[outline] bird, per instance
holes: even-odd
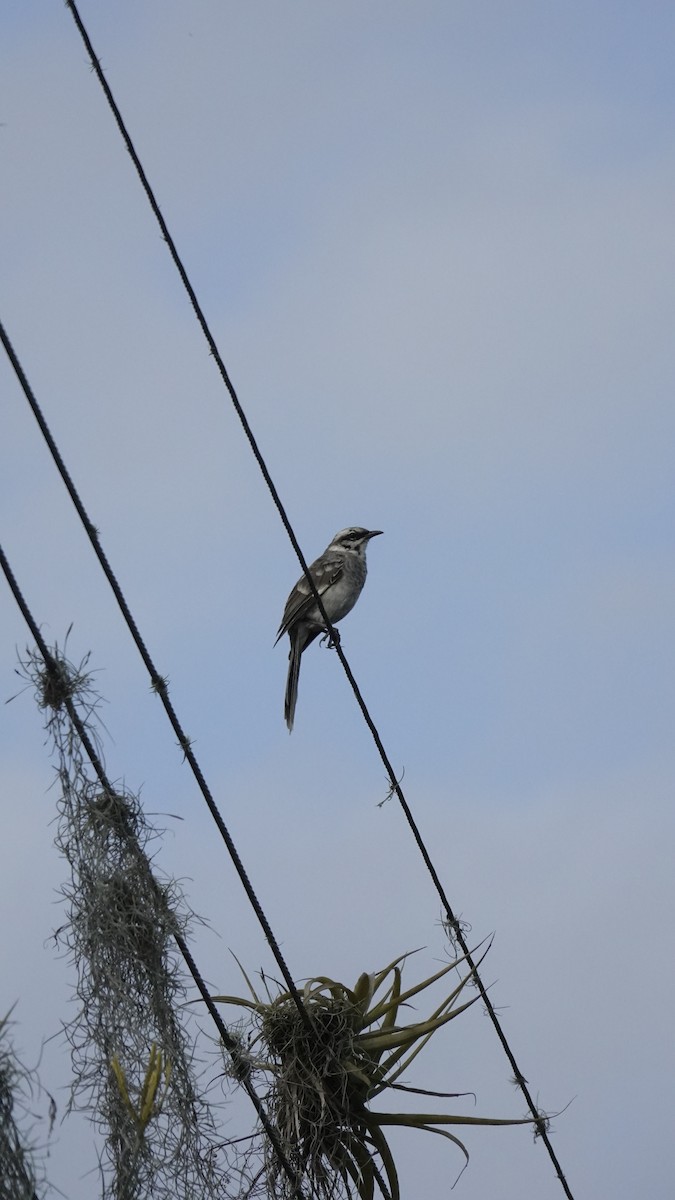
[[[366,551],[369,541],[383,531],[354,526],[343,529],[335,535],[326,549],[309,567],[309,573],[322,600],[325,612],[332,626],[348,614],[354,606],[363,588],[367,574]],[[288,597],[275,643],[287,632],[290,640],[289,663],[285,695],[284,714],[289,733],[293,730],[301,656],[303,652],[320,633],[329,634],[307,579],[304,574],[298,581]]]

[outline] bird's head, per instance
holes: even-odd
[[[364,556],[369,540],[373,537],[380,535],[383,531],[371,530],[361,527],[349,527],[338,532],[334,537],[328,549],[352,552]]]

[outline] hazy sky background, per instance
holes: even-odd
[[[553,1141],[576,1200],[659,1200],[672,1195],[674,825],[675,563],[673,351],[675,146],[674,6],[662,3],[356,3],[82,0],[81,12],[306,555],[316,556],[336,530],[353,522],[386,531],[370,548],[367,590],[343,628],[343,644],[453,904],[478,939],[497,932],[484,972],[520,1066],[543,1109],[569,1109],[553,1122]],[[438,901],[396,803],[380,806],[387,780],[336,657],[314,645],[304,659],[293,737],[282,722],[286,647],[271,644],[298,566],[154,222],[68,11],[59,0],[6,0],[0,21],[3,319],[183,721],[296,979],[326,973],[348,981],[422,945],[409,977],[431,973],[446,954]],[[230,947],[252,972],[273,961],[4,355],[0,482],[5,550],[48,641],[64,641],[76,661],[90,649],[104,706],[108,771],[134,788],[167,831],[157,865],[183,879],[190,903],[210,924],[196,929],[192,949],[217,991],[242,990]],[[49,939],[64,917],[56,895],[66,869],[52,845],[56,794],[38,712],[28,692],[2,709],[1,1015],[14,1003],[16,1045],[39,1070],[64,1112],[69,1059],[58,1029],[71,1013],[70,970]],[[524,1107],[492,1028],[477,1004],[418,1059],[409,1083],[478,1095],[449,1105],[468,1113],[521,1116]],[[563,1195],[545,1151],[525,1128],[468,1132],[471,1161],[454,1194],[461,1200],[554,1200]],[[404,1131],[394,1140],[405,1197],[446,1197],[462,1157],[442,1139]],[[69,1200],[96,1195],[92,1134],[76,1116],[57,1127],[46,1171]],[[28,632],[4,584],[1,588],[0,699],[19,690],[13,669]]]

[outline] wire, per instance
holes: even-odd
[[[377,730],[322,602],[295,534],[231,380],[174,242],[97,57],[74,0],[66,0],[66,7],[70,10],[124,142],[188,296],[251,448],[320,611],[386,770],[392,791],[397,797],[445,911],[448,922],[472,972],[486,1010],[509,1061],[515,1079],[523,1094],[534,1122],[536,1131],[546,1148],[564,1192],[569,1200],[574,1199],[548,1135],[545,1119],[536,1106],[524,1075],[520,1070],[481,978],[458,920],[453,911]],[[104,569],[107,562],[98,543],[98,535],[77,500],[76,505]],[[60,457],[41,415],[38,420],[67,486],[67,472],[59,466]],[[123,613],[128,612],[122,595],[106,571]],[[152,686],[161,686],[160,695],[165,700],[166,682],[156,676]],[[131,618],[124,616],[132,632]]]
[[[307,1029],[314,1034],[314,1023],[288,970],[275,937],[254,892],[235,847],[170,700],[166,680],[159,675],[98,538],[98,531],[88,515],[53,437],[3,324],[0,319],[0,338],[62,478],[113,591],[125,620],[149,673],[153,689],[159,695],[186,757],[224,840],[289,988],[289,992]],[[49,652],[22,596],[5,555],[0,545],[0,562],[14,595],[44,658]],[[220,1030],[225,1028],[202,980],[201,986],[193,976],[212,1016],[218,1019]],[[81,723],[83,741],[95,769],[102,771],[102,767],[84,727]],[[197,970],[186,943],[174,934],[189,968]],[[382,1196],[388,1195],[376,1167],[375,1175],[381,1183]]]
[[[3,325],[0,320],[0,338],[46,441],[55,463],[83,524],[121,610],[122,614],[149,673],[153,690],[159,695],[185,757],[191,768],[199,787],[228,851],[298,1010],[309,1028],[309,1018],[279,946],[251,883],[235,845],[211,792],[169,696],[167,679],[159,675],[108,560],[100,544],[96,527],[91,522],[49,429],[23,369],[16,355]]]
[[[239,1046],[225,1025],[211,997],[205,982],[182,934],[174,928],[172,933],[187,967],[217,1029],[223,1043],[232,1058],[236,1079],[245,1089],[256,1109],[257,1114],[283,1169],[294,1187],[297,1200],[305,1200],[297,1174],[288,1161],[281,1145],[277,1132],[271,1122],[250,1080],[248,1064],[242,1058]],[[53,678],[59,679],[58,665],[47,645],[22,593],[3,549],[0,544],[0,564],[16,602],[28,626],[42,656],[46,669]],[[66,695],[63,699],[64,706],[106,795],[115,796],[115,791],[107,776],[100,757],[71,698]]]
[[[65,0],[66,6],[70,11],[87,50],[94,71],[100,84],[152,210],[177,270],[222,379],[227,389],[252,451],[304,573],[307,578],[327,627],[331,634],[335,632],[326,615],[322,601],[310,576],[307,563],[242,406],[239,400],[205,316],[156,199],[153,191],[97,57],[74,0]],[[344,656],[340,654],[341,660],[346,664]]]

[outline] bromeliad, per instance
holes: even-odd
[[[438,1113],[381,1112],[371,1109],[371,1102],[389,1088],[408,1090],[396,1082],[436,1032],[476,1002],[479,993],[464,1001],[462,994],[473,973],[463,975],[452,990],[426,1020],[402,1023],[403,1010],[415,996],[467,962],[464,956],[446,964],[432,976],[402,991],[402,969],[407,953],[374,974],[362,974],[353,988],[323,976],[308,980],[299,992],[306,1020],[288,990],[262,1000],[243,971],[252,999],[223,995],[212,997],[217,1002],[243,1006],[253,1013],[255,1030],[247,1052],[252,1071],[267,1075],[271,1082],[267,1099],[286,1157],[297,1172],[306,1176],[312,1191],[325,1198],[336,1197],[336,1175],[343,1183],[347,1196],[355,1190],[361,1200],[373,1200],[376,1183],[383,1197],[400,1200],[398,1174],[384,1131],[386,1126],[402,1126],[434,1132],[451,1140],[469,1159],[466,1147],[446,1126],[522,1124],[528,1120],[505,1120]],[[269,1180],[274,1195],[284,1196],[284,1179],[270,1162]],[[458,1095],[462,1093],[440,1093],[410,1088],[423,1095]]]

